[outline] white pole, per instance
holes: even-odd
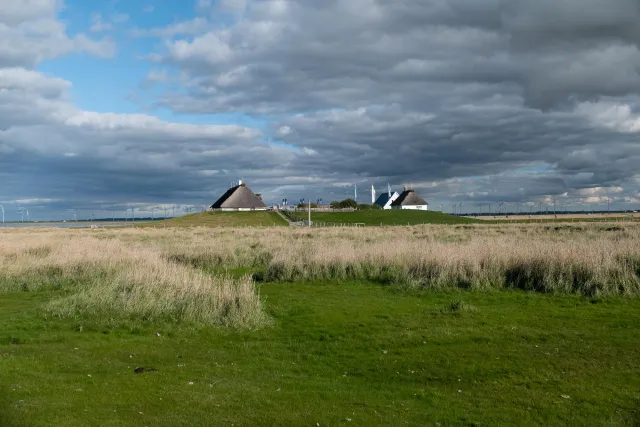
[[[2,209],[2,222],[5,223],[5,217],[4,208],[1,204],[0,206],[1,211]]]
[[[308,203],[308,226],[311,227],[311,201],[309,198]]]

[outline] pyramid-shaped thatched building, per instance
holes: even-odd
[[[428,210],[428,203],[423,199],[412,189],[408,189],[405,187],[403,192],[399,196],[398,198],[393,201],[391,205],[391,209],[414,210]]]
[[[240,181],[238,185],[232,187],[225,192],[210,208],[214,210],[234,211],[267,210],[267,207],[259,196],[253,193],[252,190]]]

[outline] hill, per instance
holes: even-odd
[[[368,211],[342,212],[311,212],[311,221],[315,223],[340,224],[352,224],[359,223],[369,226],[435,224],[453,224],[476,223],[480,221],[469,218],[454,216],[434,211],[389,210],[372,210]],[[294,215],[301,220],[307,220],[307,214],[298,211]]]
[[[148,226],[174,226],[178,227],[191,226],[228,227],[238,227],[283,226],[288,225],[277,213],[266,211],[249,211],[245,212],[219,211],[213,212],[206,212],[182,216],[164,221],[160,221],[146,224]]]

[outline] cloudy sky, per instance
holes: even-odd
[[[576,209],[604,209],[608,200],[617,208],[640,208],[640,1],[634,0],[199,0],[0,0],[0,201],[9,219],[16,219],[20,208],[28,208],[32,218],[63,218],[76,208],[82,215],[134,207],[142,214],[160,206],[209,206],[233,181],[241,178],[270,202],[306,197],[328,201],[353,195],[353,184],[359,185],[361,203],[370,199],[368,188],[412,184],[434,209],[462,202],[465,211],[487,209],[488,203],[556,203]]]

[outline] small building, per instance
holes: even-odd
[[[250,188],[244,183],[241,180],[237,185],[230,188],[210,207],[212,210],[233,211],[242,211],[267,210],[268,208],[262,200],[261,195],[254,194]]]
[[[404,191],[400,194],[398,198],[394,200],[391,204],[391,209],[410,210],[428,210],[428,203],[423,199],[412,189],[408,189],[405,187]]]
[[[383,209],[387,210],[392,208],[391,207],[392,203],[400,196],[397,192],[393,191],[389,192],[382,193],[375,201],[374,204],[378,205]]]

